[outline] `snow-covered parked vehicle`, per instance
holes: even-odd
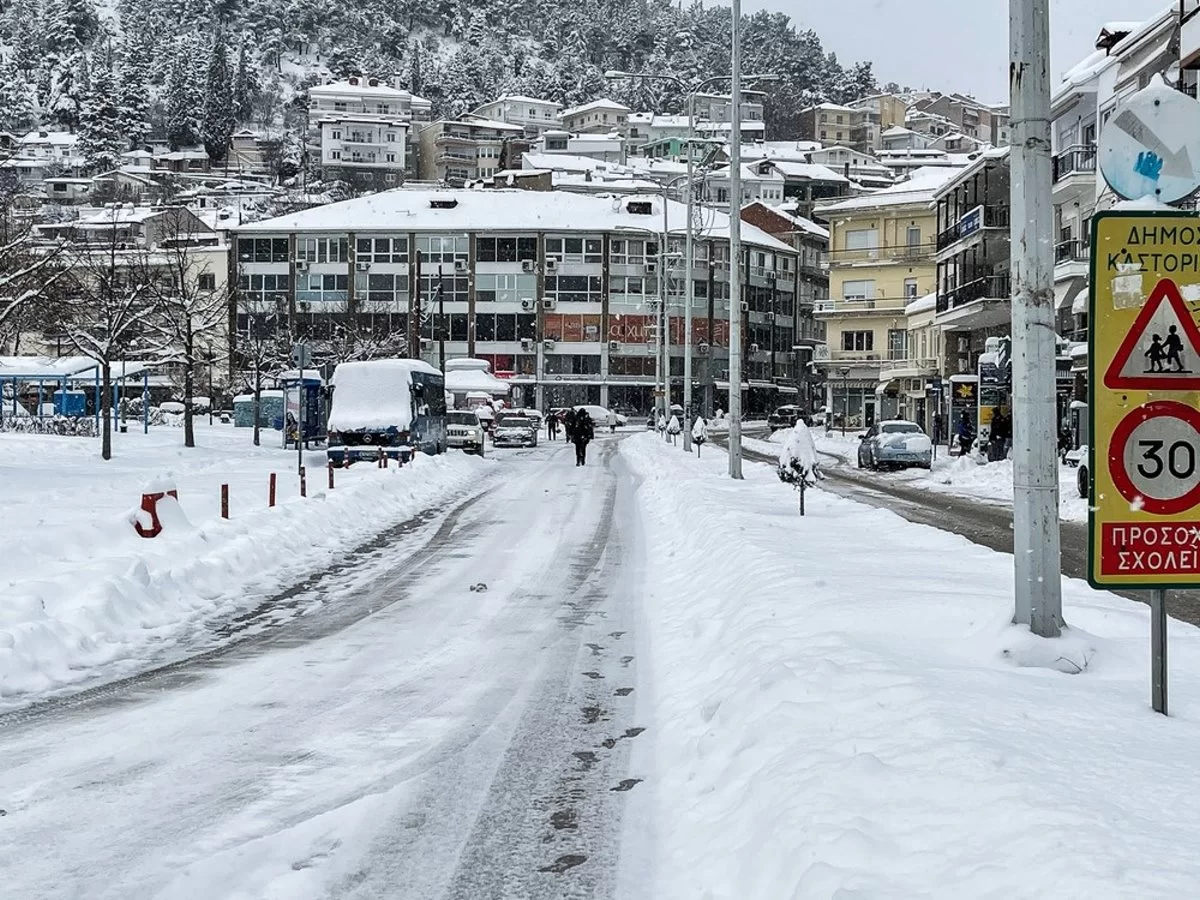
[[[448,410],[447,415],[447,446],[451,448],[459,448],[468,453],[475,453],[483,457],[485,451],[486,435],[484,427],[475,410]]]
[[[445,393],[442,373],[425,362],[409,359],[387,359],[338,364],[331,382],[333,388],[328,426],[327,456],[333,466],[342,466],[361,461],[377,461],[381,456],[406,463],[418,451],[433,454],[444,452],[447,446]]]
[[[887,420],[873,424],[868,431],[861,435],[857,456],[858,467],[875,469],[884,468],[897,468],[917,466],[930,470],[932,464],[932,443],[929,438],[916,423],[902,420]]]
[[[536,447],[538,443],[539,431],[538,420],[531,416],[526,415],[521,411],[503,411],[497,415],[492,437],[494,446],[499,447]]]
[[[1076,489],[1081,498],[1087,499],[1090,491],[1090,449],[1086,444],[1069,451],[1064,455],[1065,463],[1076,468]]]
[[[628,420],[626,416],[598,405],[579,405],[574,409],[586,411],[592,420],[594,428],[607,427],[610,423],[610,415],[617,426],[624,426],[628,424]]]

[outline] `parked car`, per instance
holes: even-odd
[[[803,420],[808,425],[812,425],[812,420],[799,405],[784,405],[779,407],[768,416],[767,423],[769,428],[772,433],[779,430],[791,429],[799,421]]]
[[[817,411],[812,414],[811,419],[811,425],[816,426],[824,426],[826,423],[828,415],[828,411],[826,406],[821,406]]]
[[[917,466],[927,469],[932,467],[932,443],[929,438],[916,423],[902,420],[887,420],[873,424],[861,437],[857,457],[858,468],[899,468]]]
[[[469,453],[475,453],[483,457],[485,450],[485,430],[475,410],[449,410],[447,414],[447,446],[453,448],[460,448]]]
[[[1077,468],[1076,479],[1076,489],[1081,498],[1088,499],[1090,487],[1090,448],[1085,444],[1064,454],[1066,463]]]
[[[598,428],[602,426],[607,426],[610,413],[615,416],[617,426],[625,426],[628,422],[627,417],[622,414],[611,411],[604,407],[596,405],[581,405],[574,408],[577,410],[583,410],[587,412],[592,419],[594,427]]]
[[[496,416],[492,437],[494,446],[536,447],[538,443],[539,431],[537,420],[519,411],[503,411]]]

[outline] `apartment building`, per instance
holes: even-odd
[[[618,165],[624,165],[626,158],[626,143],[616,134],[589,134],[573,135],[561,130],[554,129],[545,131],[540,138],[533,142],[526,152],[536,156],[549,155],[564,155]]]
[[[523,140],[524,130],[522,126],[467,116],[458,120],[440,120],[422,128],[418,135],[421,180],[440,182],[455,186],[462,186],[468,182],[491,177],[498,171],[512,167],[509,160],[508,143]]]
[[[607,134],[614,131],[624,137],[628,137],[630,109],[622,104],[606,99],[601,99],[562,111],[560,115],[561,129],[574,134]]]
[[[841,173],[845,178],[867,190],[880,189],[892,185],[896,179],[894,173],[870,154],[861,152],[846,146],[833,146],[814,150],[807,154],[809,162],[826,166],[832,170]]]
[[[988,337],[1009,335],[1011,328],[1010,233],[1010,193],[1009,154],[1006,148],[986,152],[968,167],[959,171],[935,193],[937,224],[937,325],[944,330],[947,351],[946,374],[973,374]]]
[[[731,94],[697,93],[694,100],[694,129],[697,136],[725,141],[732,141],[732,111],[733,99]],[[741,94],[740,119],[740,137],[743,142],[762,141],[765,137],[764,101],[767,93],[761,91],[743,90]]]
[[[785,178],[779,166],[768,160],[741,164],[741,195],[738,205],[760,200],[770,204],[781,204],[785,198]],[[731,202],[731,173],[729,165],[704,174],[704,198],[706,202],[720,208],[729,209]]]
[[[916,100],[914,104],[915,109],[930,116],[939,116],[953,124],[953,130],[996,147],[1007,146],[1009,142],[1009,114],[1006,106],[990,106],[958,93],[944,94],[935,91],[931,96]]]
[[[408,177],[415,177],[419,165],[411,138],[413,129],[431,120],[431,102],[375,77],[352,76],[344,80],[309,87],[309,126],[319,144],[319,156],[325,177],[348,181],[361,189],[378,190],[396,186]]]
[[[831,103],[822,103],[807,108],[801,111],[799,122],[800,138],[804,140],[816,141],[826,146],[833,144],[848,146],[853,146],[851,129],[860,112],[849,107]]]
[[[857,112],[851,124],[850,144],[865,152],[875,152],[882,147],[882,134],[893,127],[904,126],[908,109],[908,105],[902,97],[892,94],[879,94],[857,99],[846,105]]]
[[[423,355],[436,363],[435,335],[445,335],[447,357],[485,358],[497,375],[513,382],[522,401],[540,408],[589,402],[646,411],[652,407],[660,333],[659,281],[665,274],[673,397],[681,400],[687,277],[682,264],[687,206],[667,200],[665,253],[662,198],[644,195],[620,199],[550,191],[413,189],[386,193],[249,224],[237,229],[235,319],[242,334],[256,315],[279,311],[316,344],[329,339],[335,328],[408,336],[410,309],[420,303]],[[750,223],[743,226],[743,297],[730,304],[728,216],[710,211],[696,235],[693,271],[693,372],[702,409],[727,408],[730,305],[743,321],[746,404],[753,411],[768,410],[795,381],[797,252]],[[446,321],[433,317],[432,298],[440,295]]]
[[[908,361],[906,305],[934,291],[936,274],[935,257],[937,220],[933,196],[954,170],[920,169],[910,181],[870,194],[818,207],[815,214],[829,222],[829,302],[817,308],[817,317],[826,322],[827,348],[816,360],[826,377],[826,403],[837,414],[844,414],[855,428],[900,413],[902,384],[889,363]]]
[[[548,131],[559,129],[559,117],[562,109],[561,104],[553,101],[518,95],[504,95],[473,110],[471,115],[475,118],[500,122],[521,127],[525,138],[531,141],[535,140]]]

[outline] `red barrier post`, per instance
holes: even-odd
[[[277,477],[276,473],[272,472],[269,477],[269,507],[272,508],[276,505],[276,493]]]
[[[332,462],[330,462],[327,467],[328,471],[328,488],[333,491],[335,484],[334,468]]]
[[[157,514],[157,504],[165,495],[177,499],[178,495],[177,490],[171,489],[166,491],[148,492],[142,492],[141,509],[150,515],[151,523],[149,527],[145,527],[139,522],[135,520],[134,525],[136,531],[142,538],[154,538],[162,531],[162,525]]]
[[[224,519],[229,519],[229,484],[221,484],[221,517]]]
[[[300,477],[300,496],[303,498],[307,496],[306,487],[306,467],[301,466],[299,471]]]

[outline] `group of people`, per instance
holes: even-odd
[[[574,444],[576,453],[576,466],[586,465],[586,448],[595,436],[593,419],[585,409],[567,409],[562,416],[561,423],[558,415],[551,413],[547,418],[547,432],[549,440],[556,440],[561,426],[567,441]]]

